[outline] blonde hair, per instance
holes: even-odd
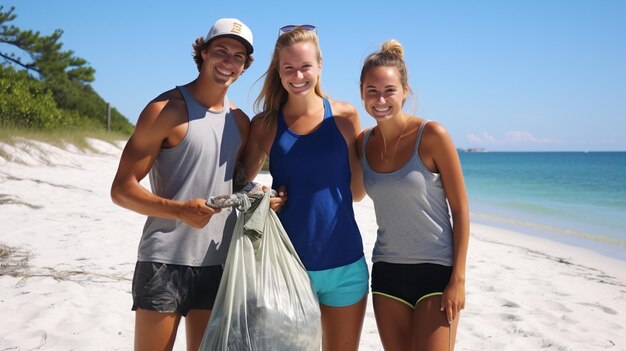
[[[367,56],[363,65],[360,77],[360,87],[362,88],[365,76],[370,69],[381,66],[394,67],[399,71],[400,79],[403,89],[408,90],[408,71],[404,59],[404,50],[401,44],[396,39],[390,39],[382,44],[382,46],[380,50],[374,52]]]
[[[270,65],[265,73],[258,79],[260,80],[265,77],[261,91],[255,101],[254,105],[254,109],[262,119],[265,126],[271,126],[274,122],[280,110],[286,104],[288,97],[288,93],[283,86],[279,74],[279,54],[282,49],[286,47],[290,47],[298,43],[307,41],[312,42],[315,46],[318,63],[322,63],[322,56],[317,35],[314,31],[304,29],[304,28],[297,27],[288,32],[282,34],[277,38]],[[317,95],[321,97],[326,97],[321,90],[321,83],[319,77],[313,89]]]

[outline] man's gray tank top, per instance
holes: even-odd
[[[188,130],[181,142],[172,148],[161,148],[157,157],[149,173],[150,184],[153,193],[162,197],[179,201],[185,201],[197,198],[207,199],[211,196],[229,194],[233,193],[232,186],[236,158],[242,141],[239,128],[230,110],[228,98],[224,98],[224,110],[216,112],[211,111],[196,101],[185,87],[181,86],[179,89],[186,103],[188,115]],[[236,211],[226,208],[214,215],[203,229],[197,229],[177,220],[152,217],[147,218],[139,245],[138,260],[199,267],[224,264],[236,218]]]
[[[365,151],[365,147],[373,129],[366,131],[362,146],[361,164],[363,169],[365,188],[368,195],[373,200],[378,228],[376,241],[373,251],[372,262],[380,261],[405,264],[430,263],[452,266],[453,247],[452,230],[447,200],[439,174],[431,172],[425,167],[419,157],[418,151],[424,128],[428,121],[424,121],[420,126],[416,140],[415,151],[409,160],[398,170],[388,173],[377,173],[369,165]]]

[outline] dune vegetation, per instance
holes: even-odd
[[[11,23],[17,16],[14,7],[7,9],[0,5],[0,142],[11,143],[17,136],[53,143],[69,143],[85,146],[84,138],[91,137],[106,140],[118,140],[128,138],[134,126],[114,108],[110,108],[110,123],[107,122],[107,102],[90,86],[94,79],[95,68],[89,66],[86,60],[75,55],[72,50],[64,50],[61,40],[63,32],[60,28],[47,36],[36,31],[20,29]]]

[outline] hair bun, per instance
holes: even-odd
[[[396,56],[400,58],[403,58],[404,54],[404,50],[402,46],[398,41],[394,39],[390,39],[382,44],[381,52],[384,53],[388,53]]]

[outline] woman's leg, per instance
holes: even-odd
[[[413,308],[404,303],[390,297],[378,294],[373,294],[373,306],[380,338],[384,349],[387,351],[393,351],[397,350],[402,351],[406,350],[412,342],[412,332]]]
[[[135,315],[135,330],[134,351],[172,350],[175,341],[177,330],[180,320],[180,315],[173,313],[162,313],[154,311],[141,309],[137,309]]]
[[[417,303],[415,309],[413,317],[413,350],[418,351],[431,351],[454,350],[454,344],[459,317],[457,316],[451,325],[447,321],[445,312],[440,310],[441,295],[437,295],[428,297]]]
[[[367,301],[367,294],[360,301],[352,305],[341,307],[334,307],[321,304],[322,339],[323,351],[343,351],[358,350],[365,313]]]

